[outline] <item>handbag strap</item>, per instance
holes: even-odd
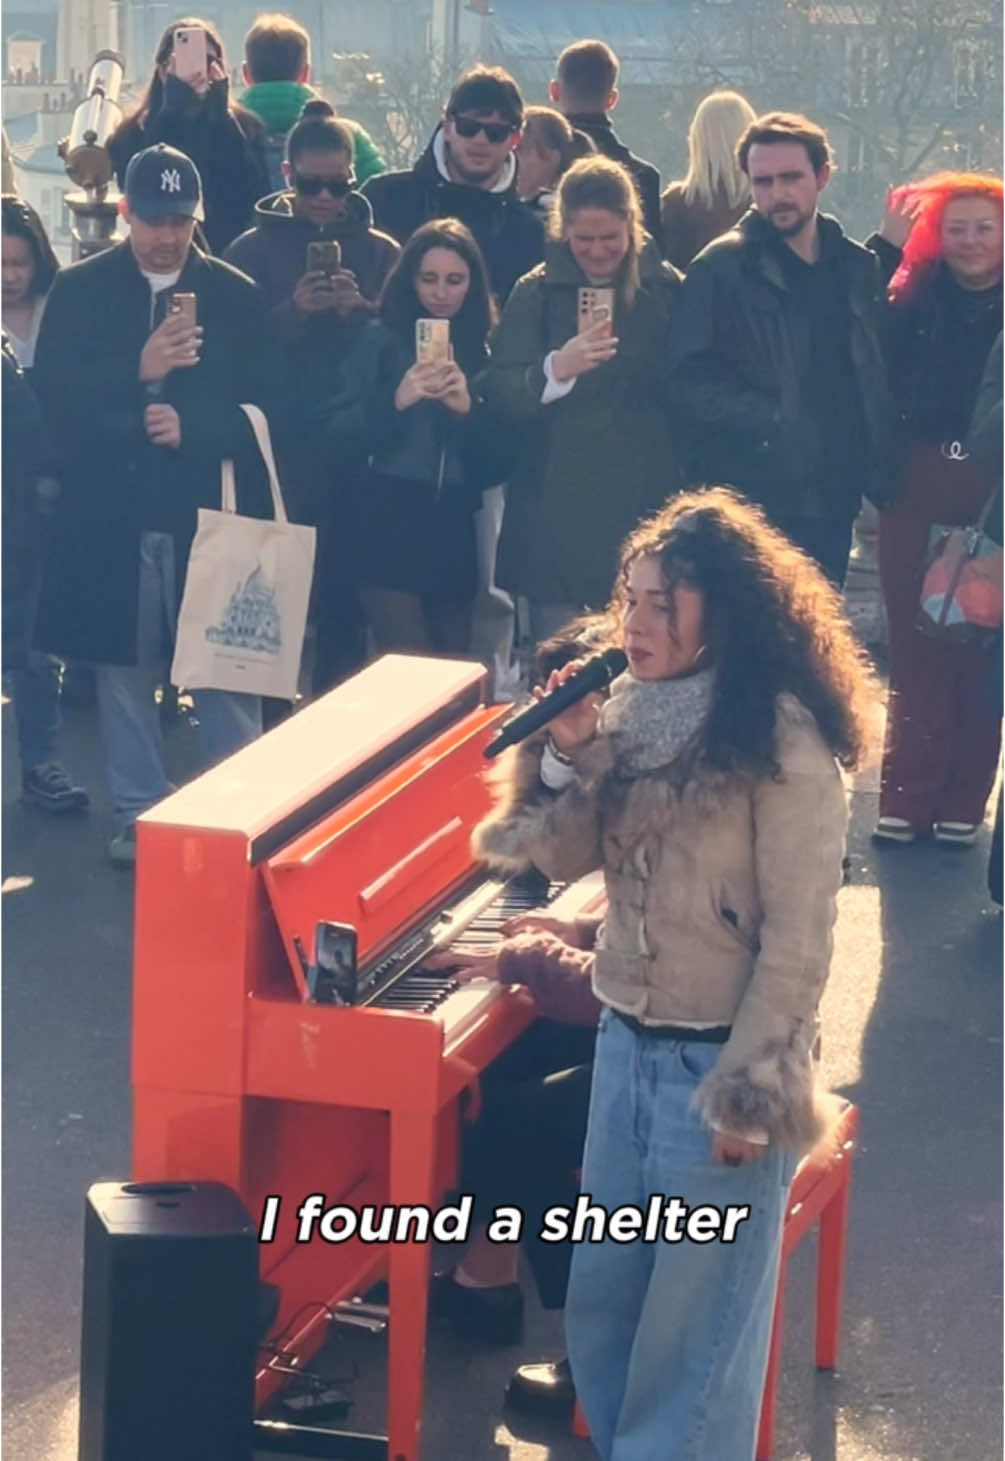
[[[987,499],[980,513],[973,526],[978,533],[983,533],[988,517],[1002,486],[1000,480],[992,490]]]
[[[259,406],[242,402],[240,409],[246,414],[267,472],[275,520],[284,525],[288,523],[288,518],[278,476],[267,418]],[[221,462],[221,505],[224,512],[237,513],[234,462],[228,458]]]

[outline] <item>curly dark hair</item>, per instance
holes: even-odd
[[[468,228],[456,218],[429,221],[411,235],[384,282],[378,304],[380,319],[412,349],[415,323],[424,313],[414,286],[427,252],[435,248],[449,249],[466,262],[470,275],[470,284],[461,308],[450,322],[450,334],[456,360],[466,374],[470,375],[483,365],[486,354],[486,341],[497,320],[497,312],[490,289],[487,270],[480,248]]]
[[[869,739],[871,714],[878,702],[878,687],[865,653],[854,636],[838,594],[814,562],[768,522],[759,509],[728,489],[716,487],[675,496],[656,516],[640,524],[623,544],[619,573],[609,612],[621,618],[627,569],[640,556],[657,556],[668,590],[682,583],[701,592],[704,599],[704,639],[717,674],[702,750],[705,763],[728,773],[776,776],[779,771],[775,748],[776,697],[791,693],[814,717],[821,734],[836,759],[848,769],[860,763]]]

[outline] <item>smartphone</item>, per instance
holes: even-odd
[[[197,322],[197,296],[193,293],[176,292],[172,294],[169,306],[169,313],[182,315],[188,325],[195,329]]]
[[[341,269],[341,247],[337,241],[313,241],[308,244],[307,255],[307,272],[322,272],[330,278]]]
[[[602,322],[612,325],[614,308],[614,288],[585,286],[578,290],[578,333]]]
[[[445,363],[450,362],[450,323],[448,319],[420,318],[416,320],[416,359],[418,364]]]
[[[173,49],[175,74],[181,81],[190,82],[200,77],[204,78],[208,77],[207,38],[204,28],[195,26],[183,26],[176,29],[174,33]]]
[[[319,1003],[352,1006],[356,1004],[358,991],[357,952],[357,933],[354,926],[327,921],[317,923],[316,929],[315,960],[308,973],[308,984],[312,999]]]

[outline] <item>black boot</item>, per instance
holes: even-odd
[[[516,1370],[507,1388],[506,1399],[513,1408],[522,1412],[541,1415],[562,1415],[571,1411],[575,1398],[575,1392],[568,1359],[564,1358],[555,1362],[545,1362],[523,1365]]]
[[[434,1278],[430,1298],[430,1308],[433,1314],[447,1321],[459,1336],[491,1344],[502,1345],[519,1344],[523,1336],[523,1296],[518,1283],[481,1288],[472,1288],[456,1283],[452,1270]]]

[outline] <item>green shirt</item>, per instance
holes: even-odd
[[[270,143],[280,143],[284,150],[286,136],[299,119],[302,109],[307,102],[318,98],[320,93],[314,88],[301,82],[263,82],[252,86],[239,97],[241,104],[257,115],[263,123],[269,136]],[[339,118],[353,133],[356,183],[361,186],[368,178],[386,172],[386,161],[365,129],[357,123],[347,118]],[[276,186],[283,187],[281,180]]]

